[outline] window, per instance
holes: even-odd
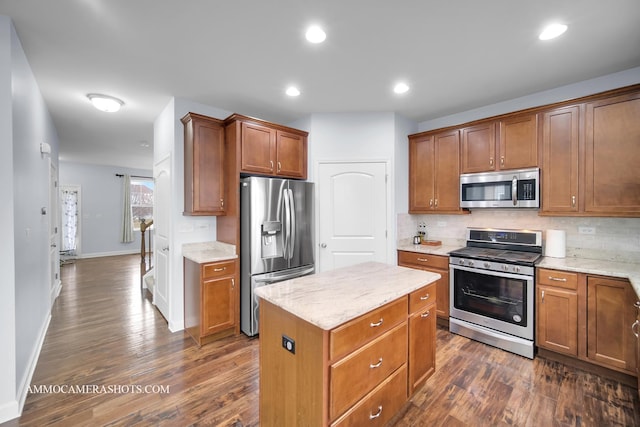
[[[140,224],[143,217],[147,223],[153,218],[153,203],[154,183],[152,179],[138,178],[131,177],[131,201],[132,215],[134,230],[140,230]]]

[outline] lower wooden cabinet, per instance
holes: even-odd
[[[409,355],[408,392],[409,396],[413,395],[415,391],[423,385],[435,372],[435,365],[436,317],[435,313],[436,309],[436,298],[437,290],[435,283],[410,294],[409,333]]]
[[[434,255],[408,251],[398,251],[398,265],[438,273],[442,277],[436,282],[437,292],[437,298],[436,311],[437,317],[448,320],[449,316],[450,293],[449,288],[449,256]]]
[[[539,268],[537,272],[536,309],[536,345],[540,348],[574,357],[578,359],[632,375],[638,375],[637,369],[638,365],[636,350],[638,344],[631,327],[636,319],[637,313],[634,303],[637,299],[635,292],[627,280],[586,274]]]
[[[236,283],[237,260],[224,261],[200,264],[185,258],[184,263],[184,312],[185,328],[197,343],[201,345],[220,337],[238,333],[238,318],[237,314],[238,298],[238,291]]]

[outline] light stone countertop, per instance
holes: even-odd
[[[255,292],[259,297],[324,330],[330,330],[357,317],[406,295],[441,278],[439,274],[408,268],[373,262],[369,262],[303,277],[256,288]]]
[[[228,260],[237,258],[235,245],[214,241],[210,242],[188,243],[183,244],[182,251],[184,257],[200,264]]]
[[[449,245],[433,246],[426,245],[402,244],[397,245],[397,250],[422,253],[427,254],[437,255],[448,256],[449,252],[459,249],[464,246]]]
[[[537,267],[583,273],[587,273],[628,279],[640,299],[640,263],[626,263],[613,261],[578,258],[561,258],[543,257],[541,261],[537,264]]]

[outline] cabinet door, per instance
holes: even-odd
[[[619,368],[634,374],[636,369],[635,338],[630,327],[636,319],[636,310],[634,306],[636,299],[635,292],[628,281],[590,276],[587,279],[587,358],[611,367]]]
[[[440,211],[456,211],[460,210],[459,181],[460,143],[459,133],[456,129],[455,131],[434,135],[435,151],[434,177],[435,189],[434,209]]]
[[[630,95],[624,95],[586,104],[585,120],[586,124],[585,141],[585,212],[606,213],[612,216],[630,215],[637,216],[640,212],[640,150],[640,92]]]
[[[499,121],[499,161],[498,165],[500,169],[518,169],[538,166],[538,115],[534,114],[503,119]]]
[[[306,138],[300,135],[281,131],[276,131],[276,175],[297,178],[307,178],[307,161]]]
[[[251,123],[242,123],[241,132],[242,132],[241,145],[241,172],[253,172],[263,174],[274,174],[276,170],[275,168],[276,150],[276,131],[267,127]]]
[[[462,140],[461,144],[462,158],[461,173],[470,173],[490,171],[496,170],[495,151],[495,126],[494,122],[490,122],[462,129]]]
[[[579,164],[579,128],[580,108],[574,105],[573,107],[561,108],[544,113],[542,120],[542,183],[542,211],[552,213],[557,212],[562,213],[578,212],[579,208],[578,204],[579,198],[578,192]]]
[[[545,286],[537,286],[537,346],[545,348],[557,352],[577,357],[578,349],[578,318],[577,314],[578,308],[578,300],[577,291]]]
[[[423,310],[412,315],[409,320],[409,371],[408,390],[410,396],[435,372],[436,325],[435,305],[432,304]]]
[[[449,320],[450,301],[449,270],[434,270],[432,271],[441,274],[441,278],[436,283],[436,300],[437,298],[436,306],[436,310],[437,316]]]
[[[429,212],[433,207],[434,201],[434,169],[435,149],[432,135],[409,138],[409,213]]]
[[[224,278],[204,280],[202,286],[202,328],[201,333],[203,336],[234,327],[235,325],[235,316],[236,296],[235,281],[233,277],[224,277]]]

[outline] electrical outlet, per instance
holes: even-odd
[[[578,230],[580,234],[594,235],[596,232],[596,228],[594,227],[579,227]]]
[[[285,335],[282,335],[282,347],[293,354],[295,354],[295,341],[291,338]]]

